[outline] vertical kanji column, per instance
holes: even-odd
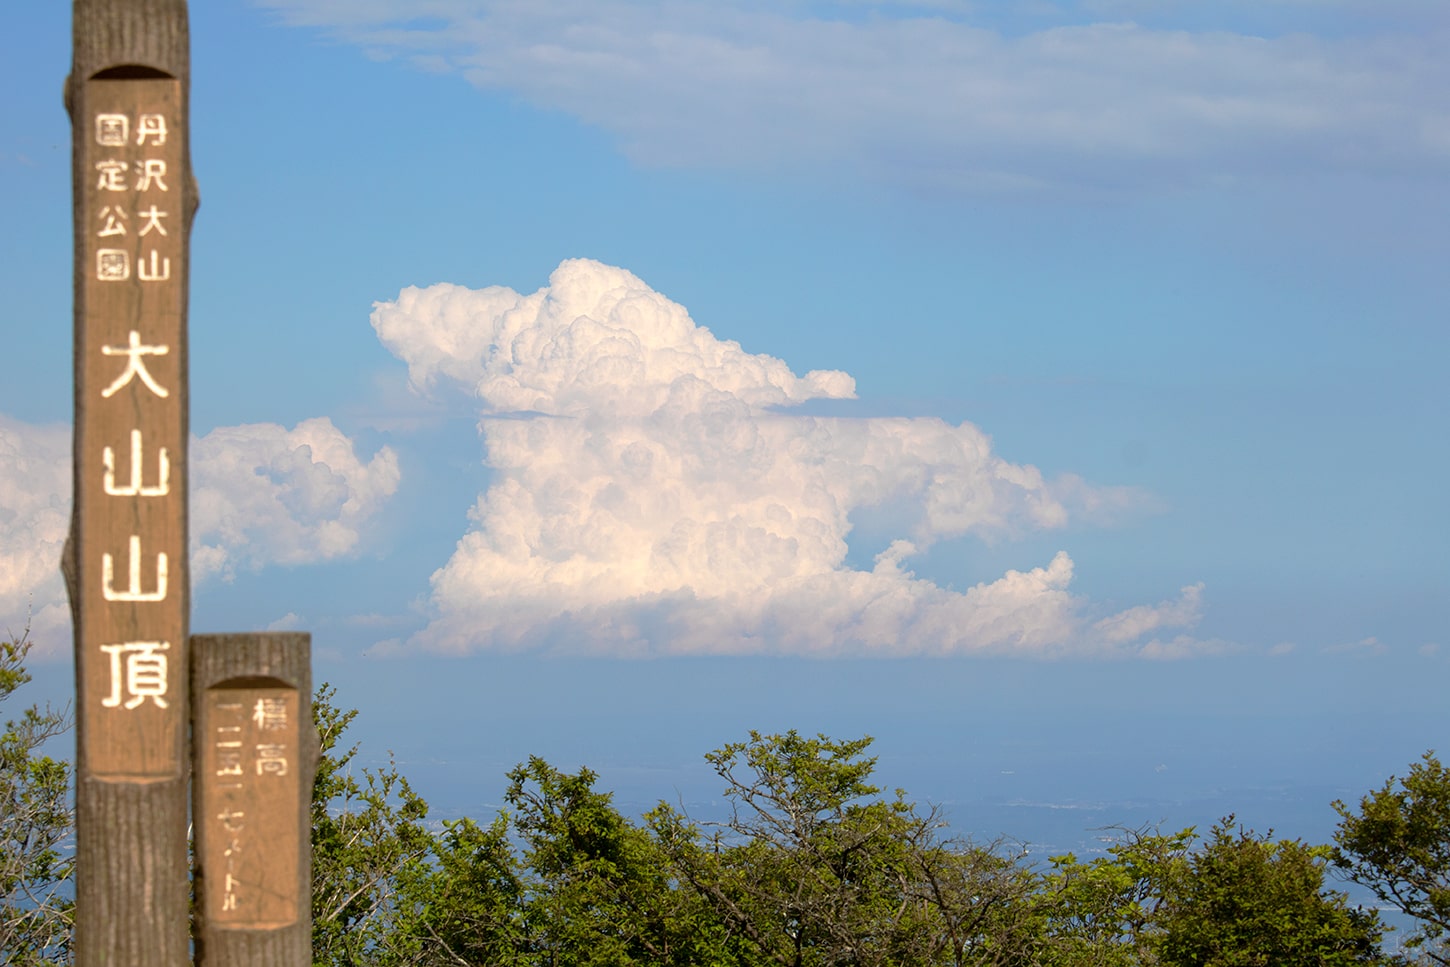
[[[311,963],[311,796],[319,742],[311,716],[310,636],[305,633],[263,633],[200,635],[192,637],[192,680],[194,760],[193,807],[196,865],[197,967],[308,967]]]
[[[197,202],[189,164],[187,18],[184,0],[75,0],[74,61],[66,95],[72,121],[75,237],[75,390],[74,513],[65,566],[74,614],[77,693],[77,878],[76,955],[78,965],[178,967],[189,962],[187,823],[189,574],[187,552],[187,297],[189,224]]]

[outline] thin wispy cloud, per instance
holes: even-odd
[[[567,114],[611,134],[628,157],[648,166],[811,172],[812,177],[865,177],[925,191],[1127,191],[1323,173],[1442,177],[1450,152],[1450,62],[1442,56],[1445,25],[1426,27],[1428,15],[1362,36],[1320,35],[1304,29],[1264,37],[1225,29],[1179,29],[1149,17],[1147,26],[1127,18],[1195,4],[1040,5],[1011,32],[993,25],[978,5],[811,4],[564,2],[263,0],[290,23],[320,27],[378,57],[402,58],[425,70],[457,73],[478,87]]]
[[[1369,636],[1356,641],[1342,642],[1326,646],[1321,650],[1325,654],[1340,654],[1364,656],[1379,656],[1387,653],[1389,649],[1387,645],[1374,636]]]
[[[696,324],[685,310],[627,271],[585,259],[561,263],[546,287],[526,296],[498,286],[476,291],[451,284],[409,289],[374,310],[373,324],[385,346],[407,364],[419,393],[470,395],[481,404],[479,429],[493,480],[469,513],[473,524],[432,580],[427,626],[408,645],[442,651],[537,648],[632,655],[684,653],[903,654],[1131,654],[1155,646],[1160,632],[1190,629],[1200,617],[1200,587],[1110,616],[1069,590],[1075,566],[1068,554],[959,592],[914,575],[909,561],[937,541],[967,537],[997,539],[1065,526],[1073,517],[1148,501],[1133,489],[1093,486],[1076,477],[1048,479],[1034,467],[1003,460],[980,428],[929,418],[838,418],[791,413],[793,404],[854,395],[854,382],[845,372],[813,371],[798,377],[779,359],[750,352]],[[904,529],[867,571],[846,564],[853,513],[886,505]]]

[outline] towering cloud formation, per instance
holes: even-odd
[[[452,284],[408,289],[374,311],[373,324],[382,342],[408,365],[413,388],[425,394],[460,388],[480,400],[486,460],[497,475],[469,514],[474,524],[445,566],[432,576],[431,621],[412,643],[447,651],[538,646],[628,654],[722,652],[869,653],[1031,652],[1165,649],[1153,636],[1162,628],[1190,626],[1198,615],[1198,589],[1185,589],[1182,599],[1092,621],[1088,604],[1067,592],[1074,564],[1063,552],[1046,565],[959,593],[914,576],[905,564],[911,556],[943,537],[999,535],[1060,526],[1082,505],[1131,501],[1131,492],[1091,488],[1076,478],[1048,482],[1036,468],[1003,461],[979,428],[931,419],[856,419],[793,415],[790,406],[812,399],[850,398],[855,384],[846,373],[816,370],[798,378],[780,359],[749,353],[692,322],[686,311],[628,272],[584,259],[561,263],[545,288],[526,296],[498,286],[475,292]],[[845,564],[853,511],[891,504],[905,521],[903,532],[866,572]]]

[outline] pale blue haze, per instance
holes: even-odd
[[[856,156],[828,143],[823,157],[670,158],[519,83],[477,88],[440,62],[425,70],[347,24],[349,3],[193,3],[193,161],[203,196],[192,239],[192,422],[198,436],[224,426],[329,417],[365,459],[391,446],[401,474],[348,555],[293,566],[271,563],[197,585],[194,631],[296,627],[314,632],[316,676],[362,712],[356,729],[371,762],[391,749],[444,816],[492,810],[506,769],[531,754],[596,768],[632,809],[677,796],[707,811],[713,786],[700,755],[753,729],[877,735],[882,784],[948,804],[962,827],[1071,845],[1072,829],[1114,822],[1208,823],[1229,808],[1250,824],[1323,840],[1333,826],[1330,798],[1356,796],[1450,737],[1446,480],[1450,473],[1446,264],[1450,259],[1450,73],[1400,72],[1395,58],[1450,42],[1450,14],[1437,2],[940,3],[934,13],[1012,41],[1050,28],[1121,22],[1189,36],[1304,37],[1371,67],[1383,113],[1316,141],[1259,129],[1161,157],[1083,160],[1055,142],[1021,161],[1044,180],[1034,188],[952,184],[948,148],[903,135],[896,157],[873,141]],[[1123,512],[993,539],[945,538],[910,562],[917,576],[958,592],[1071,554],[1074,592],[1104,614],[1164,601],[1201,581],[1202,609],[1190,632],[1210,652],[1172,661],[1120,658],[698,656],[634,660],[561,654],[381,655],[377,645],[421,628],[430,582],[470,527],[465,513],[491,482],[467,404],[425,406],[408,392],[406,370],[368,325],[373,305],[439,282],[533,292],[569,257],[626,268],[719,337],[785,361],[794,373],[840,369],[856,379],[856,400],[813,400],[802,411],[821,415],[933,417],[980,426],[1003,459],[1138,494]],[[31,427],[70,421],[70,130],[59,96],[69,57],[67,4],[14,5],[0,16],[0,191],[5,391],[0,414]],[[791,24],[817,17],[863,26],[934,14],[928,4],[738,3]],[[845,567],[866,571],[901,528],[891,508],[856,514]],[[64,640],[38,668],[41,694],[63,696],[70,686]],[[20,552],[27,530],[2,515],[0,557]],[[430,3],[428,18],[493,6]],[[1029,803],[1088,806],[1066,821]],[[6,467],[0,487],[26,483]]]

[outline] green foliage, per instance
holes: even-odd
[[[1021,863],[1026,854],[1007,850],[1001,840],[983,847],[964,840],[937,840],[933,832],[909,845],[912,876],[905,894],[925,907],[930,917],[922,918],[930,931],[915,944],[930,955],[929,963],[988,965],[1033,965],[1047,963],[1054,946],[1035,900],[1040,883],[1037,873]],[[927,829],[935,830],[934,816]]]
[[[341,750],[340,737],[357,713],[339,711],[331,702],[333,692],[324,685],[313,706],[323,745],[314,800],[314,963],[321,965],[541,965],[663,965],[731,962],[714,956],[718,932],[689,897],[672,888],[658,845],[650,835],[617,812],[609,794],[594,790],[595,774],[586,769],[567,775],[537,757],[511,771],[506,799],[511,808],[485,827],[468,819],[445,823],[430,833],[426,806],[392,765],[378,772],[363,769],[361,783],[349,771],[357,747]]]
[[[358,712],[339,710],[325,684],[312,703],[321,749],[312,800],[314,962],[321,967],[687,967],[943,967],[1270,967],[1400,963],[1378,949],[1385,927],[1323,884],[1328,861],[1422,922],[1414,941],[1429,960],[1447,964],[1443,939],[1450,925],[1450,776],[1433,755],[1362,800],[1358,814],[1336,802],[1342,820],[1333,848],[1256,836],[1224,820],[1199,844],[1192,828],[1166,835],[1152,829],[1122,830],[1104,855],[1084,861],[1069,853],[1036,868],[1001,840],[984,846],[947,835],[939,813],[872,785],[871,740],[756,733],[707,755],[732,807],[729,821],[701,824],[664,802],[637,824],[620,813],[591,770],[561,771],[537,756],[509,771],[504,810],[490,821],[429,822],[427,805],[391,760],[381,769],[354,768],[357,748],[341,741]],[[64,847],[72,825],[67,766],[39,754],[40,745],[70,725],[61,713],[31,707],[0,736],[0,952],[8,965],[68,963],[71,861]],[[0,701],[24,683],[25,637],[0,645]]]
[[[1084,863],[1071,853],[1052,858],[1038,899],[1051,941],[1054,963],[1108,967],[1140,963],[1167,886],[1186,862],[1195,836],[1193,827],[1168,835],[1146,828],[1118,830],[1118,839],[1108,850],[1108,855]]]
[[[442,967],[446,965],[496,965],[517,964],[522,935],[523,886],[518,862],[509,839],[506,819],[500,815],[489,827],[480,826],[468,818],[443,824],[431,847],[431,862],[410,864],[397,882],[399,915],[389,942],[393,952],[388,962]]]
[[[1382,787],[1362,799],[1357,813],[1338,800],[1333,805],[1342,818],[1334,837],[1333,863],[1350,878],[1374,891],[1380,899],[1391,904],[1418,921],[1418,929],[1405,945],[1439,964],[1450,964],[1450,817],[1450,773],[1432,752],[1427,752],[1402,780],[1392,776]]]
[[[794,732],[766,737],[752,731],[750,742],[730,744],[705,757],[727,783],[725,795],[732,801],[734,819],[705,840],[682,826],[683,818],[663,804],[650,816],[661,841],[673,847],[671,858],[681,877],[731,930],[746,938],[754,954],[768,962],[790,965],[884,962],[888,950],[907,932],[902,920],[912,914],[912,904],[901,904],[902,858],[893,837],[906,820],[894,805],[867,799],[879,791],[866,781],[876,761],[861,756],[871,739],[848,742],[805,738]]]
[[[49,738],[65,732],[70,724],[67,713],[30,706],[18,720],[8,721],[0,738],[0,951],[5,963],[20,966],[69,963],[72,910],[69,887],[75,854],[64,848],[73,831],[69,766],[38,752]],[[27,633],[0,642],[0,704],[31,679],[23,667],[30,646]]]
[[[594,791],[595,774],[587,769],[567,775],[535,756],[509,773],[510,785],[504,799],[513,809],[513,826],[524,848],[523,865],[530,871],[523,917],[526,926],[524,947],[530,963],[585,965],[659,965],[695,963],[702,938],[694,912],[671,888],[659,846],[647,832],[631,823],[613,807],[610,794]]]
[[[324,683],[313,701],[313,718],[320,737],[320,752],[312,799],[313,933],[314,962],[318,965],[417,963],[414,939],[406,929],[414,911],[399,902],[399,884],[420,878],[434,847],[434,838],[423,822],[427,814],[426,802],[415,794],[392,760],[384,770],[361,769],[361,782],[350,769],[357,746],[339,752],[339,739],[358,712],[340,712],[332,703],[334,690]]]
[[[1163,900],[1155,918],[1157,935],[1153,943],[1162,964],[1186,967],[1337,967],[1341,965],[1386,963],[1378,950],[1384,929],[1375,914],[1349,907],[1343,894],[1323,889],[1324,869],[1330,850],[1293,840],[1275,840],[1233,828],[1232,815],[1215,826],[1203,847],[1168,869]]]
[[[739,960],[795,967],[832,964],[1010,963],[1025,950],[1021,899],[1029,890],[1027,874],[995,851],[937,839],[941,824],[934,812],[922,816],[899,789],[893,799],[884,799],[868,781],[876,761],[863,755],[872,740],[834,741],[823,735],[808,739],[793,731],[778,736],[751,732],[749,741],[731,744],[705,756],[725,782],[733,813],[730,822],[712,826],[709,835],[663,802],[647,818],[675,874],[721,922]]]
[[[1322,885],[1328,848],[1255,836],[1222,823],[1197,847],[1193,829],[1169,834],[1127,829],[1102,858],[1055,857],[1044,871],[1025,866],[1022,853],[940,836],[944,825],[934,810],[923,813],[899,791],[888,799],[869,781],[876,761],[865,754],[871,741],[756,734],[707,755],[733,808],[727,823],[699,824],[663,802],[638,826],[620,814],[589,769],[566,773],[535,757],[508,773],[507,808],[487,828],[466,820],[427,832],[426,808],[391,767],[356,784],[344,771],[354,752],[334,753],[352,713],[337,713],[324,694],[316,705],[327,751],[319,776],[318,842],[318,896],[332,889],[350,915],[319,926],[318,963],[369,965],[721,965],[798,967],[904,965],[1207,965],[1237,967],[1389,963],[1377,949],[1383,926]]]

